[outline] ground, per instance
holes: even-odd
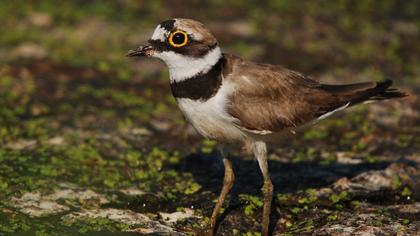
[[[284,65],[330,83],[344,83],[392,78],[397,86],[411,95],[405,99],[357,106],[341,113],[306,131],[284,139],[270,147],[270,169],[275,188],[275,196],[271,220],[273,235],[416,235],[420,230],[420,101],[418,96],[420,89],[420,5],[414,1],[385,0],[380,2],[366,1],[265,1],[168,1],[72,1],[60,2],[44,0],[24,3],[2,2],[0,9],[0,106],[0,235],[196,235],[208,224],[211,211],[222,184],[223,165],[216,151],[216,143],[200,138],[185,121],[170,94],[167,70],[161,62],[154,60],[134,60],[123,56],[128,50],[147,40],[156,24],[172,16],[195,18],[205,22],[215,34],[224,50],[252,60]],[[220,221],[218,235],[258,235],[262,208],[261,177],[256,161],[237,150],[230,153],[237,179]]]

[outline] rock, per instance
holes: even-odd
[[[60,145],[64,144],[64,138],[60,136],[56,136],[56,137],[51,138],[47,140],[47,143],[51,145]]]
[[[331,185],[334,187],[332,188],[344,190],[349,189],[349,185],[350,183],[347,177],[344,177],[339,179]]]
[[[100,204],[104,204],[109,203],[109,200],[103,195],[97,193],[89,189],[85,190],[81,190],[63,189],[65,190],[60,190],[53,193],[54,194],[48,195],[45,197],[48,199],[55,200],[62,199],[73,200],[77,200],[80,202],[84,202],[89,200],[93,200],[99,203]]]
[[[84,204],[87,202],[99,205],[109,203],[109,201],[106,197],[91,190],[79,189],[57,189],[53,193],[44,195],[38,191],[25,193],[21,198],[12,197],[11,200],[12,205],[17,208],[23,213],[28,215],[32,217],[38,217],[51,214],[56,214],[65,211],[69,210],[71,206],[75,204],[77,205]],[[77,203],[59,203],[58,204],[59,200],[76,200]]]
[[[131,188],[121,189],[120,192],[122,193],[129,196],[140,196],[145,194],[147,193],[135,187],[129,187]]]
[[[43,47],[40,45],[31,42],[27,42],[18,46],[12,53],[14,56],[15,57],[29,58],[38,59],[42,59],[46,57],[47,55],[47,50]]]
[[[152,220],[149,216],[126,209],[102,208],[98,207],[104,204],[110,203],[106,196],[95,192],[93,190],[81,188],[72,184],[63,183],[58,186],[60,187],[51,193],[45,194],[39,191],[29,192],[20,197],[12,197],[10,200],[11,205],[16,208],[21,212],[31,217],[42,217],[48,215],[58,214],[75,209],[79,210],[71,212],[61,217],[62,220],[71,224],[84,217],[97,218],[106,218],[110,220],[126,224],[131,227],[128,231],[140,233],[157,233],[160,235],[185,235],[176,231],[170,227],[175,224],[178,220],[194,217],[194,211],[190,209],[186,209],[182,212],[176,212],[170,213],[160,212],[159,215],[163,218],[162,223],[157,220]],[[144,192],[136,188],[128,188],[128,189],[119,190],[126,195],[143,195]]]
[[[33,147],[37,144],[37,141],[35,140],[20,139],[13,142],[8,143],[4,146],[7,148],[9,148],[15,150],[20,150],[27,149]]]
[[[370,171],[363,173],[351,179],[352,180],[348,183],[348,187],[351,192],[368,191],[376,191],[384,189],[390,189],[392,181],[391,176],[385,175],[387,174],[382,171]]]
[[[56,203],[54,200],[47,199],[43,199],[41,193],[36,192],[34,193],[26,193],[20,198],[12,198],[11,201],[13,206],[17,208],[23,213],[28,215],[32,217],[38,217],[50,214],[58,213],[71,209],[67,206]]]
[[[389,235],[405,235],[401,233],[407,228],[400,223],[393,220],[389,217],[383,215],[373,214],[354,214],[350,213],[342,212],[339,217],[347,220],[338,223],[323,225],[320,229],[315,230],[315,235],[324,235],[345,236],[358,235],[362,236]]]
[[[62,219],[68,222],[73,222],[77,221],[80,217],[101,218],[106,218],[118,222],[124,223],[134,227],[127,231],[142,233],[155,233],[160,235],[164,234],[173,235],[185,235],[175,231],[168,226],[162,224],[157,221],[152,220],[146,215],[129,210],[121,209],[107,208],[109,209],[85,209],[79,212],[74,212],[69,214],[62,217]]]
[[[153,127],[154,128],[158,131],[162,132],[167,131],[170,129],[172,124],[169,121],[165,120],[160,120],[154,119],[156,120],[151,120],[150,123]]]
[[[130,130],[131,134],[136,135],[142,136],[151,135],[151,131],[143,127],[138,127],[140,128],[132,128],[134,129]]]
[[[399,177],[403,181],[407,183],[415,183],[419,175],[418,170],[414,167],[407,165],[403,163],[393,163],[383,170],[373,170],[362,173],[350,179],[345,178],[341,178],[332,184],[333,188],[344,190],[351,192],[369,192],[383,190],[392,188],[392,182],[394,177]]]
[[[399,213],[408,214],[418,214],[420,217],[420,202],[417,202],[412,204],[396,205],[388,206],[387,209],[398,211]]]
[[[36,12],[29,15],[28,21],[34,26],[39,27],[47,27],[51,25],[52,24],[52,20],[51,16],[45,13],[40,12]]]
[[[169,225],[174,225],[177,221],[189,218],[198,218],[194,215],[194,211],[193,210],[188,208],[184,208],[183,211],[179,211],[171,213],[167,213],[161,212],[159,214],[164,222]]]
[[[337,163],[346,164],[358,164],[362,163],[362,161],[361,159],[357,159],[349,157],[349,155],[345,152],[337,152],[336,154],[337,160],[336,158]]]
[[[325,187],[323,188],[322,188],[316,191],[316,196],[318,197],[322,197],[331,195],[333,192],[332,188]]]

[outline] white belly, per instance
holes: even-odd
[[[206,101],[194,100],[183,98],[177,99],[179,107],[187,119],[200,134],[207,138],[223,142],[242,142],[246,137],[245,133],[234,124],[235,119],[226,112],[227,101],[227,97],[231,90],[230,86],[223,84],[216,95]]]

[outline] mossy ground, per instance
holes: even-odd
[[[199,19],[207,23],[214,32],[225,50],[253,60],[280,64],[312,75],[326,81],[340,83],[390,78],[411,96],[405,100],[355,107],[319,124],[306,132],[279,142],[271,151],[271,171],[277,193],[272,218],[274,232],[290,235],[331,233],[328,226],[343,225],[350,217],[365,216],[365,226],[386,230],[389,225],[397,224],[401,232],[413,232],[420,219],[418,215],[397,210],[394,206],[419,204],[418,168],[420,160],[420,121],[418,93],[420,89],[420,5],[414,1],[277,1],[174,1],[72,1],[60,2],[44,0],[21,2],[0,2],[0,150],[0,235],[128,235],[141,226],[107,218],[84,216],[72,221],[66,216],[75,212],[97,209],[121,209],[143,214],[157,222],[164,222],[158,212],[181,212],[192,208],[196,217],[183,219],[170,226],[176,230],[188,234],[196,233],[206,224],[222,182],[223,167],[215,151],[215,143],[198,137],[182,117],[169,90],[167,70],[161,62],[129,59],[123,56],[128,50],[147,40],[156,24],[173,16]],[[260,176],[257,163],[250,157],[243,157],[239,151],[233,151],[232,156],[237,179],[229,205],[224,211],[218,232],[224,235],[258,235],[261,210]],[[83,197],[54,199],[69,209],[36,217],[26,214],[18,200],[29,193],[52,194],[67,188],[91,190],[106,199],[102,201]],[[342,183],[343,177],[350,179],[376,170],[388,173],[390,164],[397,162],[414,169],[410,175],[394,171],[389,177],[390,184],[381,189],[356,191],[352,188],[335,188],[333,184]],[[142,195],[127,194],[126,189],[141,189]]]

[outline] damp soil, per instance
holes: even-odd
[[[301,133],[285,138],[269,148],[270,173],[275,187],[270,228],[274,235],[416,235],[420,230],[420,138],[420,113],[418,57],[419,49],[415,43],[418,36],[419,14],[413,14],[419,6],[390,0],[379,9],[368,4],[357,6],[341,1],[324,8],[315,1],[296,5],[291,0],[279,5],[269,1],[263,4],[239,3],[223,6],[211,0],[205,10],[194,2],[188,4],[172,1],[177,7],[169,7],[161,1],[145,1],[139,4],[122,1],[112,3],[75,1],[58,6],[54,1],[45,0],[20,8],[12,3],[4,4],[0,10],[0,18],[4,24],[0,33],[0,97],[0,235],[202,235],[223,182],[223,166],[215,142],[201,138],[184,119],[171,95],[166,67],[156,60],[134,60],[123,57],[125,52],[140,43],[148,32],[133,30],[139,28],[153,30],[154,25],[164,16],[175,13],[208,21],[225,50],[256,61],[279,63],[332,83],[339,83],[394,78],[396,86],[411,94],[407,99],[358,106],[336,115]],[[229,155],[234,167],[236,182],[219,218],[217,235],[259,235],[262,206],[262,179],[256,159],[233,147]],[[15,13],[3,18],[2,11]],[[301,17],[300,8],[305,10],[305,17]]]

